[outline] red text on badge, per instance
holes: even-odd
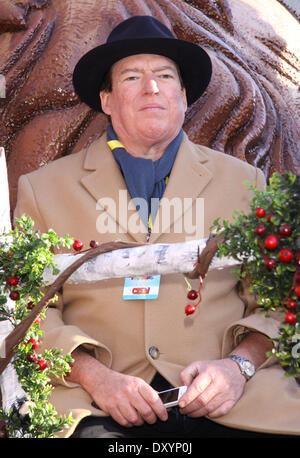
[[[144,287],[140,287],[138,288],[136,287],[132,289],[132,294],[149,294],[150,288],[151,287],[146,288]]]

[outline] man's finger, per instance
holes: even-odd
[[[109,412],[108,412],[114,420],[122,426],[127,427],[132,427],[133,425],[133,424],[129,422],[127,418],[123,414],[120,410],[119,408],[114,408]]]
[[[183,385],[188,386],[192,383],[194,379],[199,373],[197,365],[193,363],[187,367],[181,372],[180,377],[182,381]]]
[[[179,405],[180,408],[183,408],[191,403],[207,390],[211,383],[211,379],[209,375],[204,372],[203,374],[197,376],[191,384],[189,385],[187,390],[184,395],[180,398]]]
[[[220,397],[211,386],[205,391],[208,391],[205,396],[200,396],[191,403],[184,408],[185,409],[180,409],[180,414],[187,415],[192,418],[197,418],[202,416],[209,415],[208,416],[219,408],[223,401]]]
[[[139,392],[148,405],[152,408],[154,412],[162,421],[166,421],[168,419],[168,415],[167,411],[160,398],[158,394],[150,385],[144,384],[139,387]]]
[[[207,415],[211,418],[217,418],[222,416],[226,414],[231,410],[235,403],[233,400],[227,400],[216,408],[217,409],[214,409]]]
[[[131,401],[133,406],[139,414],[142,419],[149,424],[154,424],[157,420],[157,416],[151,405],[144,399],[142,395],[138,392],[136,398]]]

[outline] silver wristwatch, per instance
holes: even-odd
[[[255,367],[248,359],[235,355],[229,355],[228,358],[229,358],[236,362],[240,369],[242,374],[244,375],[247,380],[254,376],[255,372],[256,372]]]

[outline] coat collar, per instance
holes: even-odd
[[[134,240],[143,243],[146,239],[146,227],[144,233],[131,231],[124,213],[125,207],[131,199],[121,172],[106,142],[106,132],[101,138],[90,145],[87,149],[83,167],[89,173],[81,179],[81,183],[92,196],[98,204],[99,208],[103,208],[116,223],[120,225],[121,231],[128,232]],[[160,222],[159,229],[153,231],[151,236],[150,243],[156,242],[162,233],[167,233],[178,218],[182,218],[184,213],[188,211],[212,178],[212,172],[208,169],[211,161],[207,152],[193,144],[188,138],[185,133],[177,154],[163,198],[170,201],[176,197],[183,202],[186,197],[185,203],[182,207],[180,212],[170,212],[170,218],[162,218],[162,208],[161,204],[155,220]],[[137,210],[131,210],[130,214],[138,220],[139,216]],[[122,201],[120,201],[120,191],[122,191]],[[110,204],[115,201],[115,206]],[[142,221],[139,226],[142,227]]]

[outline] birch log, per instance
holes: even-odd
[[[73,273],[66,281],[68,283],[78,283],[93,282],[115,278],[131,277],[142,275],[162,275],[176,273],[181,273],[186,274],[191,277],[190,273],[194,271],[195,265],[199,260],[203,260],[202,265],[203,269],[198,272],[204,276],[207,270],[220,269],[237,264],[238,262],[232,258],[219,258],[214,254],[217,250],[216,243],[213,252],[209,251],[208,239],[202,239],[181,243],[145,245],[127,248],[123,248],[101,254],[93,258],[88,260],[77,269]],[[60,272],[64,271],[85,254],[63,254],[59,255],[54,255],[54,261]],[[44,272],[43,279],[46,285],[52,284],[58,276],[53,274],[52,269],[47,268]],[[208,258],[205,257],[205,267],[203,257],[206,252],[209,254]]]

